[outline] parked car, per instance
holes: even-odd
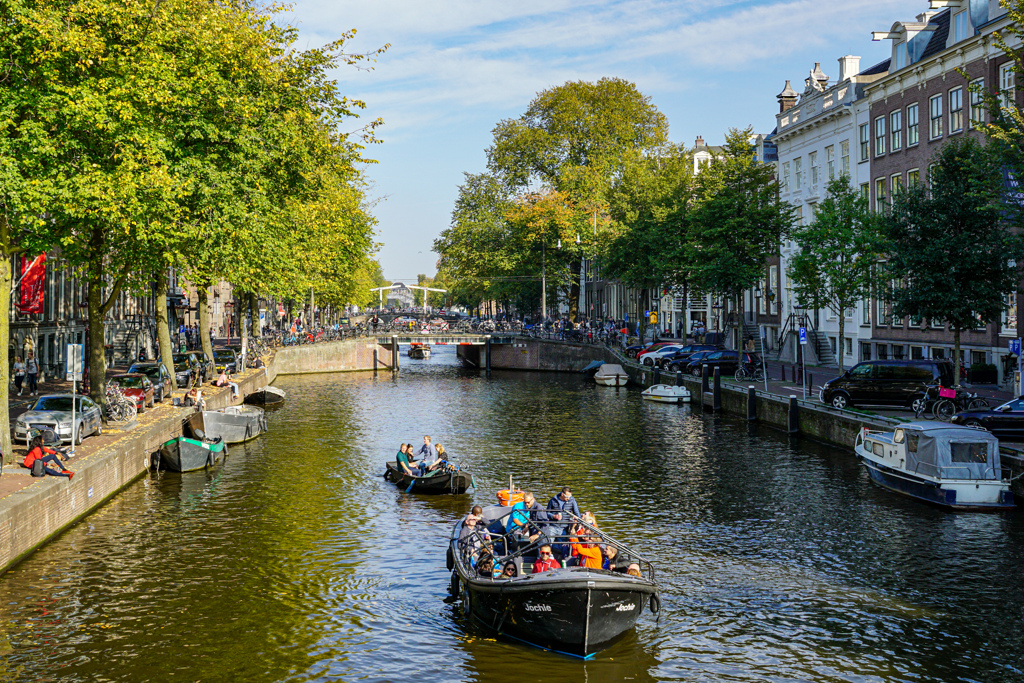
[[[701,375],[703,365],[708,365],[710,374],[714,372],[714,368],[719,367],[720,376],[734,375],[741,362],[745,364],[761,364],[760,358],[753,353],[734,350],[720,349],[706,354],[703,358],[691,362],[687,370],[696,376]]]
[[[978,427],[988,430],[999,439],[1019,442],[1024,440],[1024,399],[1017,398],[992,408],[964,411],[957,413],[950,419],[951,423],[965,426]]]
[[[215,371],[218,374],[223,371],[230,373],[235,373],[237,364],[237,356],[234,350],[227,348],[218,348],[213,351]]]
[[[649,343],[642,349],[637,352],[636,357],[639,362],[643,363],[643,359],[646,354],[658,351],[668,346],[682,346],[675,342],[658,342],[656,343]]]
[[[198,379],[197,367],[193,364],[193,360],[190,358],[191,354],[179,354],[172,355],[174,366],[175,379],[179,387],[188,387],[192,383],[194,379]]]
[[[192,352],[196,358],[200,371],[201,379],[202,383],[213,379],[216,373],[214,360],[211,357],[202,352]]]
[[[80,444],[86,436],[102,433],[102,414],[99,406],[86,396],[66,394],[50,394],[39,397],[31,409],[16,418],[14,429],[14,438],[26,440],[29,430],[34,429],[42,430],[50,429],[60,438],[62,443],[71,442],[73,424],[77,426],[74,433],[75,442]],[[72,401],[74,401],[74,424],[72,420]]]
[[[859,363],[839,377],[826,382],[818,393],[821,402],[837,408],[845,408],[856,405],[896,406],[909,408],[913,410],[923,409],[928,387],[938,384],[950,388],[953,384],[953,366],[949,360],[876,360]]]
[[[660,365],[668,368],[674,371],[682,370],[688,363],[691,356],[698,352],[705,351],[709,352],[719,350],[720,347],[712,344],[689,344],[674,352],[673,354],[665,356],[659,359]]]
[[[140,373],[145,375],[154,384],[155,402],[162,402],[165,397],[170,395],[172,391],[171,375],[163,363],[151,362],[145,363],[135,363],[129,369],[129,373]]]
[[[694,376],[699,377],[701,376],[701,371],[700,367],[702,360],[716,351],[700,351],[691,355],[683,370],[685,372]]]
[[[641,362],[643,365],[654,366],[662,359],[673,354],[677,351],[683,348],[683,345],[677,344],[664,345],[654,350],[649,350],[641,355]]]
[[[114,384],[120,388],[125,395],[136,400],[136,410],[140,413],[144,411],[145,407],[152,407],[155,403],[155,387],[146,375],[139,373],[133,374],[122,374],[113,376],[108,380],[108,384]]]

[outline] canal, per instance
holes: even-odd
[[[247,447],[235,447],[223,468],[207,473],[150,475],[0,578],[0,681],[631,681],[1023,681],[1024,525],[1017,514],[950,514],[873,488],[846,449],[826,447],[733,419],[696,414],[686,407],[642,403],[637,392],[601,388],[575,374],[496,374],[491,381],[457,367],[452,346],[423,362],[403,360],[401,377],[343,374],[282,378],[277,384],[289,392],[287,406],[269,415],[270,433]],[[487,504],[511,476],[543,502],[563,484],[571,484],[583,510],[593,511],[600,525],[656,562],[662,587],[661,617],[644,614],[636,630],[588,663],[500,640],[468,622],[446,598],[445,540],[453,523],[476,501]],[[405,495],[379,476],[401,441],[420,443],[425,432],[473,470],[478,489],[465,496],[430,498]]]

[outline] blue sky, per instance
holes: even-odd
[[[347,48],[356,53],[392,45],[370,72],[344,68],[336,72],[344,94],[367,101],[366,119],[382,117],[385,125],[378,130],[383,143],[368,150],[368,156],[381,162],[367,169],[377,203],[379,256],[387,279],[412,280],[419,273],[435,273],[437,256],[431,250],[433,241],[447,225],[463,172],[483,172],[491,131],[498,120],[520,116],[536,92],[572,80],[595,80],[607,76],[632,80],[669,119],[671,140],[691,145],[698,134],[710,144],[719,144],[727,128],[753,125],[758,133],[772,130],[778,106],[775,97],[789,78],[798,92],[816,60],[833,80],[838,74],[838,57],[848,54],[862,56],[862,69],[887,57],[889,42],[871,42],[870,31],[887,30],[895,20],[909,20],[929,7],[927,0],[864,0],[840,3],[829,0],[629,0],[360,0],[295,0],[289,19],[301,32],[298,47],[321,46],[353,28],[359,32]]]

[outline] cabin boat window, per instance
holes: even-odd
[[[951,456],[951,461],[955,463],[986,463],[988,455],[988,444],[984,442],[950,442]]]
[[[905,432],[901,429],[897,429],[894,434],[893,442],[898,444],[904,442]]]
[[[908,453],[917,453],[918,445],[919,435],[914,433],[907,433],[906,435],[907,449]]]
[[[872,442],[872,451],[874,455],[880,456],[884,456],[884,451],[882,443],[877,442]]]

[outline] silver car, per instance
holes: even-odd
[[[26,439],[30,429],[52,429],[64,443],[70,442],[72,435],[72,399],[76,400],[74,420],[77,425],[75,433],[76,443],[80,444],[85,436],[102,433],[102,418],[101,409],[88,396],[65,394],[41,395],[34,406],[27,412],[17,417],[14,427],[14,439]]]

